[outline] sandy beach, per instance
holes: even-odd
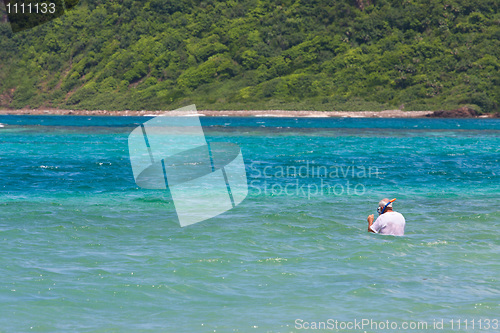
[[[199,114],[204,116],[247,117],[340,117],[363,118],[415,118],[422,117],[434,113],[431,111],[406,111],[396,110],[374,111],[297,111],[275,110],[224,110],[220,111],[208,110],[198,110]],[[129,110],[123,111],[93,110],[73,110],[57,109],[41,108],[39,109],[0,109],[0,115],[66,115],[97,116],[156,116],[160,115],[169,116],[175,116],[179,114],[174,111],[150,111],[146,110],[136,111]]]
[[[457,110],[437,111],[409,111],[397,110],[371,111],[298,111],[276,110],[198,110],[199,115],[213,117],[291,117],[295,118],[300,117],[323,118],[329,117],[346,118],[422,118],[426,117],[449,118],[493,118],[498,117],[498,114],[480,115],[468,112],[466,108],[462,108]],[[63,115],[86,116],[177,116],[181,113],[174,111],[166,111],[158,110],[154,111],[146,110],[136,111],[130,110],[120,111],[98,110],[72,110],[52,108],[41,108],[37,109],[0,109],[0,115]]]

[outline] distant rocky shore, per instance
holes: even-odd
[[[482,115],[472,108],[466,107],[456,109],[452,110],[443,110],[435,111],[425,117],[442,118],[500,118],[500,113],[484,115]]]
[[[246,117],[334,117],[357,118],[421,118],[425,117],[442,118],[491,118],[500,117],[500,114],[481,115],[473,109],[466,107],[453,110],[427,111],[409,111],[395,110],[373,111],[297,111],[275,110],[223,110],[219,111],[207,110],[198,110],[198,114],[205,116]],[[155,116],[159,115],[172,116],[179,115],[174,111],[134,111],[130,110],[122,111],[92,110],[71,110],[52,108],[41,108],[37,109],[0,109],[0,115],[63,115],[86,116]]]

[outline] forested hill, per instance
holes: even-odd
[[[373,110],[403,107],[407,110],[437,110],[467,105],[483,112],[498,111],[500,102],[500,1],[496,0],[266,0],[199,0],[82,0],[75,8],[60,18],[30,30],[14,34],[7,23],[0,23],[0,106],[14,108],[47,106],[77,109],[171,109],[194,102],[200,109],[264,109]]]

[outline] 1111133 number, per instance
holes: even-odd
[[[6,7],[8,15],[9,14],[48,14],[46,13],[53,14],[56,12],[56,3],[38,3],[32,4],[30,3],[26,4],[22,3],[20,4],[16,3],[12,4],[7,2]]]
[[[498,330],[500,327],[500,319],[485,319],[473,320],[475,319],[470,320],[464,319],[466,320],[457,319],[453,320],[453,318],[450,322],[452,330],[457,329],[461,330],[462,329],[469,330],[467,329],[478,330]]]

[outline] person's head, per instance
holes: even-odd
[[[392,211],[393,205],[392,207],[392,202],[393,202],[397,199],[389,200],[388,198],[384,198],[379,202],[379,206],[377,210],[377,211],[379,214],[380,215],[387,212]]]

